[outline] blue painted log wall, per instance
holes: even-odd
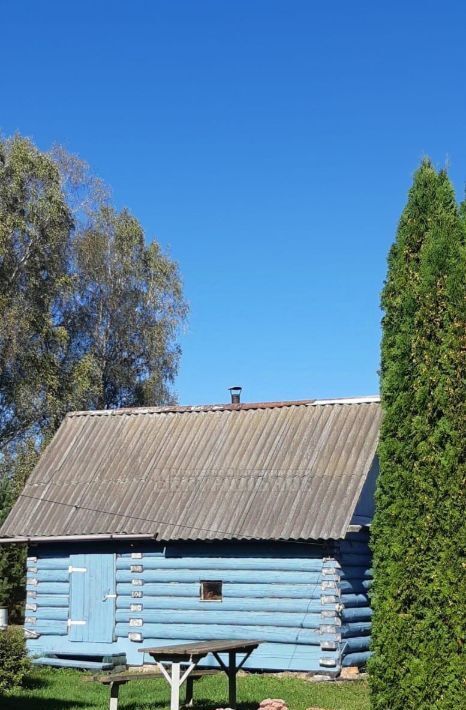
[[[69,554],[65,548],[61,551],[44,546],[39,552],[38,548],[31,548],[27,561],[25,629],[40,638],[46,646],[55,643],[55,639],[68,636],[69,598]],[[28,640],[28,644],[34,648],[30,650],[34,653],[36,641]]]
[[[339,549],[337,555],[341,570],[341,609],[342,627],[344,631],[342,635],[341,662],[342,666],[364,666],[369,658],[371,620],[372,612],[370,605],[369,595],[372,582],[371,555],[369,547],[369,532],[351,533],[338,545]]]
[[[151,660],[137,651],[140,647],[209,639],[258,639],[264,642],[251,656],[245,667],[272,670],[297,670],[338,673],[341,664],[350,665],[365,661],[370,630],[370,613],[367,596],[370,580],[367,538],[349,535],[348,540],[328,545],[292,543],[216,543],[122,544],[42,546],[31,548],[28,560],[26,629],[38,638],[28,639],[29,651],[35,655],[45,652],[71,651],[82,654],[126,652],[129,663],[137,665]],[[111,643],[70,642],[68,622],[70,607],[70,554],[114,552],[116,560],[115,641]],[[200,584],[201,580],[221,580],[223,584],[223,601],[200,601]],[[206,663],[215,664],[209,657]]]

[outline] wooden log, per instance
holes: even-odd
[[[66,622],[60,621],[54,621],[40,620],[35,624],[31,625],[25,622],[25,628],[29,629],[40,635],[58,635],[56,636],[66,635],[68,632],[68,627]]]
[[[369,551],[365,554],[361,553],[357,554],[346,553],[338,556],[338,558],[342,567],[344,568],[348,566],[352,567],[354,566],[367,568],[371,567],[372,563],[372,556]]]
[[[64,569],[44,569],[38,568],[36,573],[27,572],[27,581],[33,578],[38,580],[38,582],[65,582],[69,581],[69,573],[68,568]]]
[[[371,654],[370,651],[362,651],[348,654],[342,657],[342,666],[346,667],[351,666],[356,666],[360,667],[366,664]]]
[[[364,651],[369,651],[371,640],[370,635],[345,639],[345,655],[348,653]]]
[[[35,615],[38,620],[46,620],[63,621],[67,621],[68,617],[68,607],[43,607],[39,606]]]
[[[292,542],[274,542],[272,551],[269,542],[247,541],[231,543],[231,541],[201,542],[188,541],[166,543],[165,554],[166,558],[194,557],[229,557],[233,559],[244,558],[294,558],[298,559],[305,558],[321,558],[327,555],[325,546],[313,543],[308,544],[304,543],[297,544]]]
[[[248,639],[259,639],[266,641],[281,643],[289,643],[319,645],[322,640],[339,639],[340,634],[322,633],[308,629],[275,628],[263,626],[198,624],[145,624],[138,628],[122,623],[116,623],[116,632],[118,636],[125,637],[132,631],[137,630],[142,631],[145,645],[148,638],[163,638],[170,639],[175,643],[182,639],[190,639],[194,641],[209,639],[225,640]]]
[[[170,623],[195,625],[200,624],[207,624],[237,626],[263,626],[311,629],[319,629],[322,622],[321,613],[299,613],[244,611],[232,611],[228,612],[222,609],[214,610],[207,608],[196,610],[181,610],[172,608],[168,610],[144,610],[133,614],[127,610],[117,610],[116,615],[116,622],[127,623],[128,617],[136,617],[142,620],[144,627],[148,624],[166,624]],[[339,625],[340,620],[336,619]]]
[[[35,602],[38,608],[43,607],[63,607],[68,608],[69,602],[69,595],[65,594],[45,594],[39,593],[38,595],[36,594]]]
[[[203,602],[199,597],[157,596],[152,596],[146,593],[147,587],[143,587],[144,591],[143,597],[136,599],[127,594],[117,596],[117,610],[129,610],[133,603],[142,603],[144,610],[155,609],[175,609],[200,610],[205,609],[207,605],[221,608],[222,612],[233,611],[285,612],[298,613],[315,613],[320,614],[324,611],[331,611],[336,609],[336,603],[322,605],[320,598],[313,599],[287,598],[262,598],[250,597],[242,598],[238,597],[232,599],[224,597],[222,602]]]
[[[372,609],[368,606],[363,607],[346,608],[342,611],[341,616],[343,622],[350,622],[369,621],[372,617]]]
[[[369,605],[369,599],[367,594],[356,594],[349,592],[344,592],[341,596],[341,601],[345,608],[367,606]]]
[[[353,566],[345,566],[341,571],[341,579],[349,580],[368,579],[372,579],[373,575],[373,570],[369,566],[369,568]]]
[[[337,562],[323,564],[322,559],[287,559],[235,558],[193,557],[175,558],[145,557],[136,560],[129,557],[117,558],[116,565],[118,570],[128,570],[131,566],[139,564],[146,570],[249,570],[303,572],[320,572],[323,566],[330,567],[335,567]]]
[[[28,564],[28,570],[31,567],[35,567],[40,570],[68,570],[70,563],[69,556],[64,557],[56,558],[38,558],[36,563]]]
[[[275,583],[271,584],[241,583],[233,583],[223,582],[223,596],[230,598],[298,598],[307,600],[314,599],[320,600],[321,594],[321,583],[307,584],[285,584]],[[129,582],[117,582],[117,595],[131,595],[133,591],[137,590],[142,592],[144,596],[177,596],[199,598],[199,580],[188,582],[173,582],[169,583],[159,582],[148,582],[143,580],[144,584],[139,587],[134,586]],[[346,583],[348,590],[352,590],[350,584]]]
[[[37,594],[58,594],[62,595],[64,594],[69,595],[69,582],[41,582],[36,585],[27,584],[27,591],[36,591]]]
[[[339,560],[344,555],[350,556],[351,555],[365,555],[370,553],[367,540],[365,541],[358,541],[350,542],[345,540],[340,542],[339,547],[338,556]]]
[[[372,584],[372,580],[348,580],[344,579],[339,582],[341,594],[349,593],[360,594],[366,592],[371,588]]]
[[[307,585],[324,581],[338,580],[338,576],[324,575],[320,572],[293,572],[261,570],[216,570],[200,569],[192,570],[184,569],[174,570],[170,569],[144,570],[140,573],[133,573],[128,570],[120,570],[116,572],[116,582],[129,582],[136,577],[147,583],[196,582],[203,580],[220,580],[224,582],[250,584],[286,584],[291,585],[298,584]]]
[[[359,623],[342,624],[341,629],[341,634],[342,638],[347,638],[359,636],[370,635],[371,629],[371,622],[357,622]]]

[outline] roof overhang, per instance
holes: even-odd
[[[157,540],[157,534],[153,535],[143,534],[97,534],[93,535],[42,536],[28,536],[8,537],[0,538],[0,545],[7,544],[29,544],[52,543],[74,542],[125,541],[153,541]],[[364,525],[356,525],[352,524],[347,527],[347,533],[355,533],[370,529],[370,524]],[[292,542],[299,542],[295,540],[289,540]],[[255,541],[261,541],[258,537]],[[281,543],[288,540],[280,540]],[[270,542],[275,540],[267,540]],[[248,538],[243,539],[248,541]]]
[[[45,543],[71,542],[114,541],[153,541],[157,539],[157,534],[95,534],[93,535],[76,535],[54,536],[24,536],[0,538],[0,544],[32,544]]]

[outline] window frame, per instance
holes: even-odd
[[[223,580],[216,580],[200,580],[199,597],[201,602],[223,602]],[[214,598],[206,598],[204,595],[204,585],[219,585],[220,589],[219,597]]]

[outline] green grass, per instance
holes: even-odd
[[[260,701],[268,697],[283,698],[288,705],[289,710],[304,710],[313,706],[330,710],[369,710],[369,704],[367,683],[363,681],[311,683],[297,678],[252,674],[238,678],[238,710],[256,710]],[[108,708],[108,689],[96,683],[87,683],[83,681],[85,674],[80,671],[51,669],[36,669],[31,672],[26,688],[16,690],[0,699],[1,710],[103,710]],[[123,710],[166,710],[169,705],[169,686],[162,680],[156,679],[145,681],[134,681],[121,688],[119,708]],[[198,681],[194,686],[195,707],[204,710],[227,706],[227,680],[223,674]]]

